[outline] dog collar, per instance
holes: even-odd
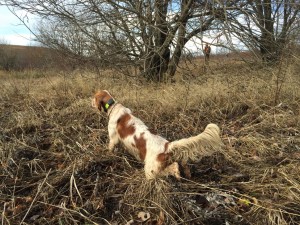
[[[109,101],[104,105],[104,111],[107,112],[110,107],[116,102],[111,98],[112,99],[107,100]]]

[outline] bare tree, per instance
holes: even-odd
[[[295,30],[299,30],[300,5],[299,1],[295,0],[245,0],[245,5],[239,9],[239,15],[236,17],[232,17],[224,23],[225,30],[238,38],[250,49],[259,49],[263,61],[268,62],[274,62],[279,61],[290,41],[296,40],[293,34],[295,34]]]
[[[6,4],[17,9],[22,9],[39,16],[44,21],[36,34],[38,40],[47,45],[59,49],[77,56],[83,56],[90,59],[107,64],[112,63],[120,68],[129,65],[139,67],[143,75],[150,80],[161,81],[168,77],[174,76],[185,45],[192,38],[209,30],[212,26],[225,18],[225,12],[235,8],[241,0],[237,0],[224,2],[204,0],[125,0],[121,1],[111,0],[89,0],[59,1],[19,0],[5,0]]]

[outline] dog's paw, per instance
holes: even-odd
[[[170,169],[171,175],[172,175],[178,180],[182,179],[181,178],[181,175],[179,167],[179,164],[176,162],[174,162],[170,167],[171,171]]]
[[[114,148],[115,145],[111,143],[108,145],[108,148],[109,152],[113,152]]]

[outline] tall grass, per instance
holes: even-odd
[[[299,64],[287,65],[282,75],[282,68],[267,68],[231,62],[220,64],[213,61],[204,73],[194,64],[189,65],[189,72],[182,70],[177,75],[175,83],[150,84],[138,79],[117,76],[113,71],[107,71],[98,76],[89,72],[70,74],[32,71],[26,74],[1,72],[0,115],[0,199],[2,215],[2,224],[31,223],[64,224],[125,224],[132,219],[136,219],[138,212],[143,211],[150,212],[150,220],[159,224],[262,224],[296,224],[300,222],[300,186],[299,182],[300,160],[300,78],[297,69]],[[113,154],[107,152],[107,121],[106,116],[95,111],[90,107],[91,97],[96,89],[108,89],[118,101],[128,107],[152,129],[171,141],[177,139],[199,134],[209,122],[217,123],[222,128],[222,137],[225,147],[221,152],[210,157],[204,157],[200,162],[188,162],[188,167],[192,176],[176,181],[170,178],[146,181],[143,174],[143,165],[128,155],[122,146],[117,146],[117,152]]]

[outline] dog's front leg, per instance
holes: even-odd
[[[115,131],[113,130],[109,130],[109,143],[108,148],[110,152],[112,152],[114,147],[115,147],[116,144],[118,144],[119,140],[117,135]]]

